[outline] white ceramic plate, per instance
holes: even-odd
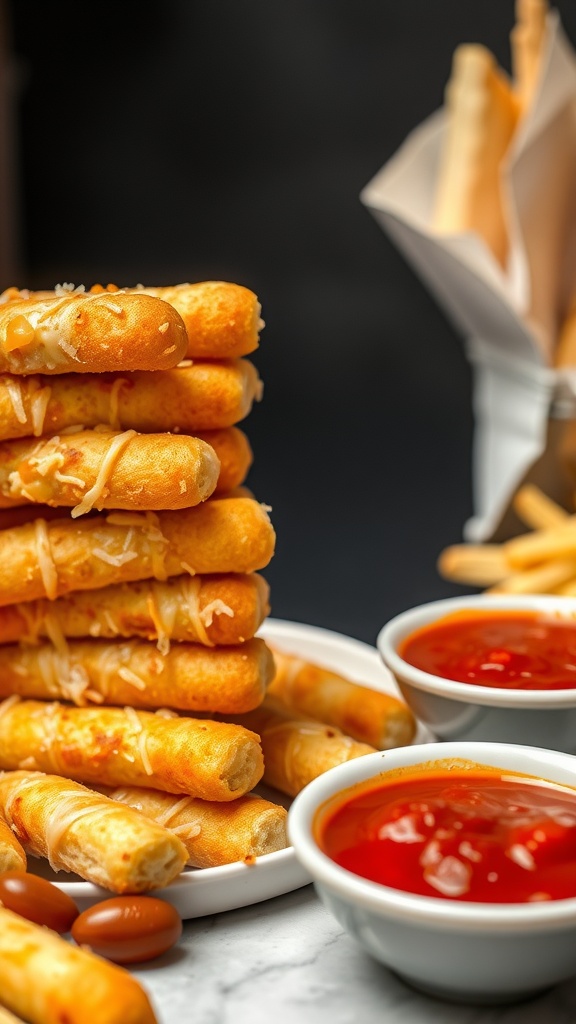
[[[307,884],[312,880],[295,858],[292,847],[258,858],[254,866],[239,862],[220,867],[185,871],[165,889],[157,893],[174,905],[184,919],[195,918],[254,904],[291,891]],[[269,618],[258,633],[285,650],[321,664],[353,680],[399,696],[396,684],[384,666],[376,649],[367,644],[325,629]],[[72,896],[81,910],[110,896],[110,892],[73,876],[53,873],[43,861],[36,861],[33,868]],[[420,725],[414,743],[428,742],[433,738]],[[285,802],[285,798],[276,796],[277,802]]]

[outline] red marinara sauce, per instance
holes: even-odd
[[[455,612],[415,631],[403,640],[399,648],[400,656],[412,666],[442,678],[483,686],[509,689],[556,690],[576,688],[576,621],[529,611],[507,610],[480,610]]]
[[[519,903],[555,900],[576,896],[576,790],[529,776],[461,761],[447,764],[443,762],[394,771],[343,792],[325,805],[316,822],[315,834],[320,847],[334,862],[361,877],[406,892],[451,900],[498,903]]]

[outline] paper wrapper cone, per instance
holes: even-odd
[[[474,517],[463,528],[467,540],[481,541],[492,537],[504,518],[514,492],[530,470],[546,453],[550,418],[570,419],[576,415],[576,369],[553,369],[553,353],[559,327],[576,289],[576,57],[564,33],[557,12],[548,14],[546,43],[538,86],[529,112],[518,124],[502,172],[502,192],[509,237],[509,254],[503,268],[480,236],[471,233],[439,234],[431,224],[447,118],[444,109],[436,112],[409,135],[404,144],[362,191],[360,198],[425,283],[464,340],[472,367],[475,426],[473,458]],[[559,467],[554,491],[565,491],[564,469]],[[549,453],[553,462],[559,461],[556,450]]]

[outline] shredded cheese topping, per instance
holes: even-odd
[[[75,518],[91,510],[101,497],[108,479],[121,452],[136,434],[136,430],[127,430],[113,439],[105,455],[98,472],[95,483],[86,493],[81,502],[72,509],[70,517]]]
[[[147,748],[147,734],[134,708],[126,706],[124,710],[131,724],[136,732],[138,737],[137,742],[138,751],[145,773],[150,776],[154,774]]]
[[[125,378],[120,377],[115,379],[110,390],[109,411],[109,424],[115,429],[120,429],[119,414],[119,401],[121,388],[126,382]]]
[[[27,416],[24,408],[22,388],[20,383],[17,379],[6,376],[4,381],[12,406],[15,416],[19,424],[27,424]]]
[[[51,549],[47,524],[44,519],[35,519],[34,524],[36,550],[39,568],[44,588],[48,599],[53,600],[56,598],[58,590],[58,575]]]
[[[33,428],[33,436],[41,436],[43,432],[46,413],[52,390],[49,386],[45,386],[35,392],[31,398],[31,413]]]

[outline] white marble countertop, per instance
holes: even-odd
[[[419,995],[361,950],[319,901],[311,884],[286,895],[242,909],[187,921],[181,943],[159,960],[133,970],[151,996],[160,1024],[291,1024],[461,1024],[576,1024],[576,979],[527,1002],[507,1006],[483,1007],[451,1004]]]

